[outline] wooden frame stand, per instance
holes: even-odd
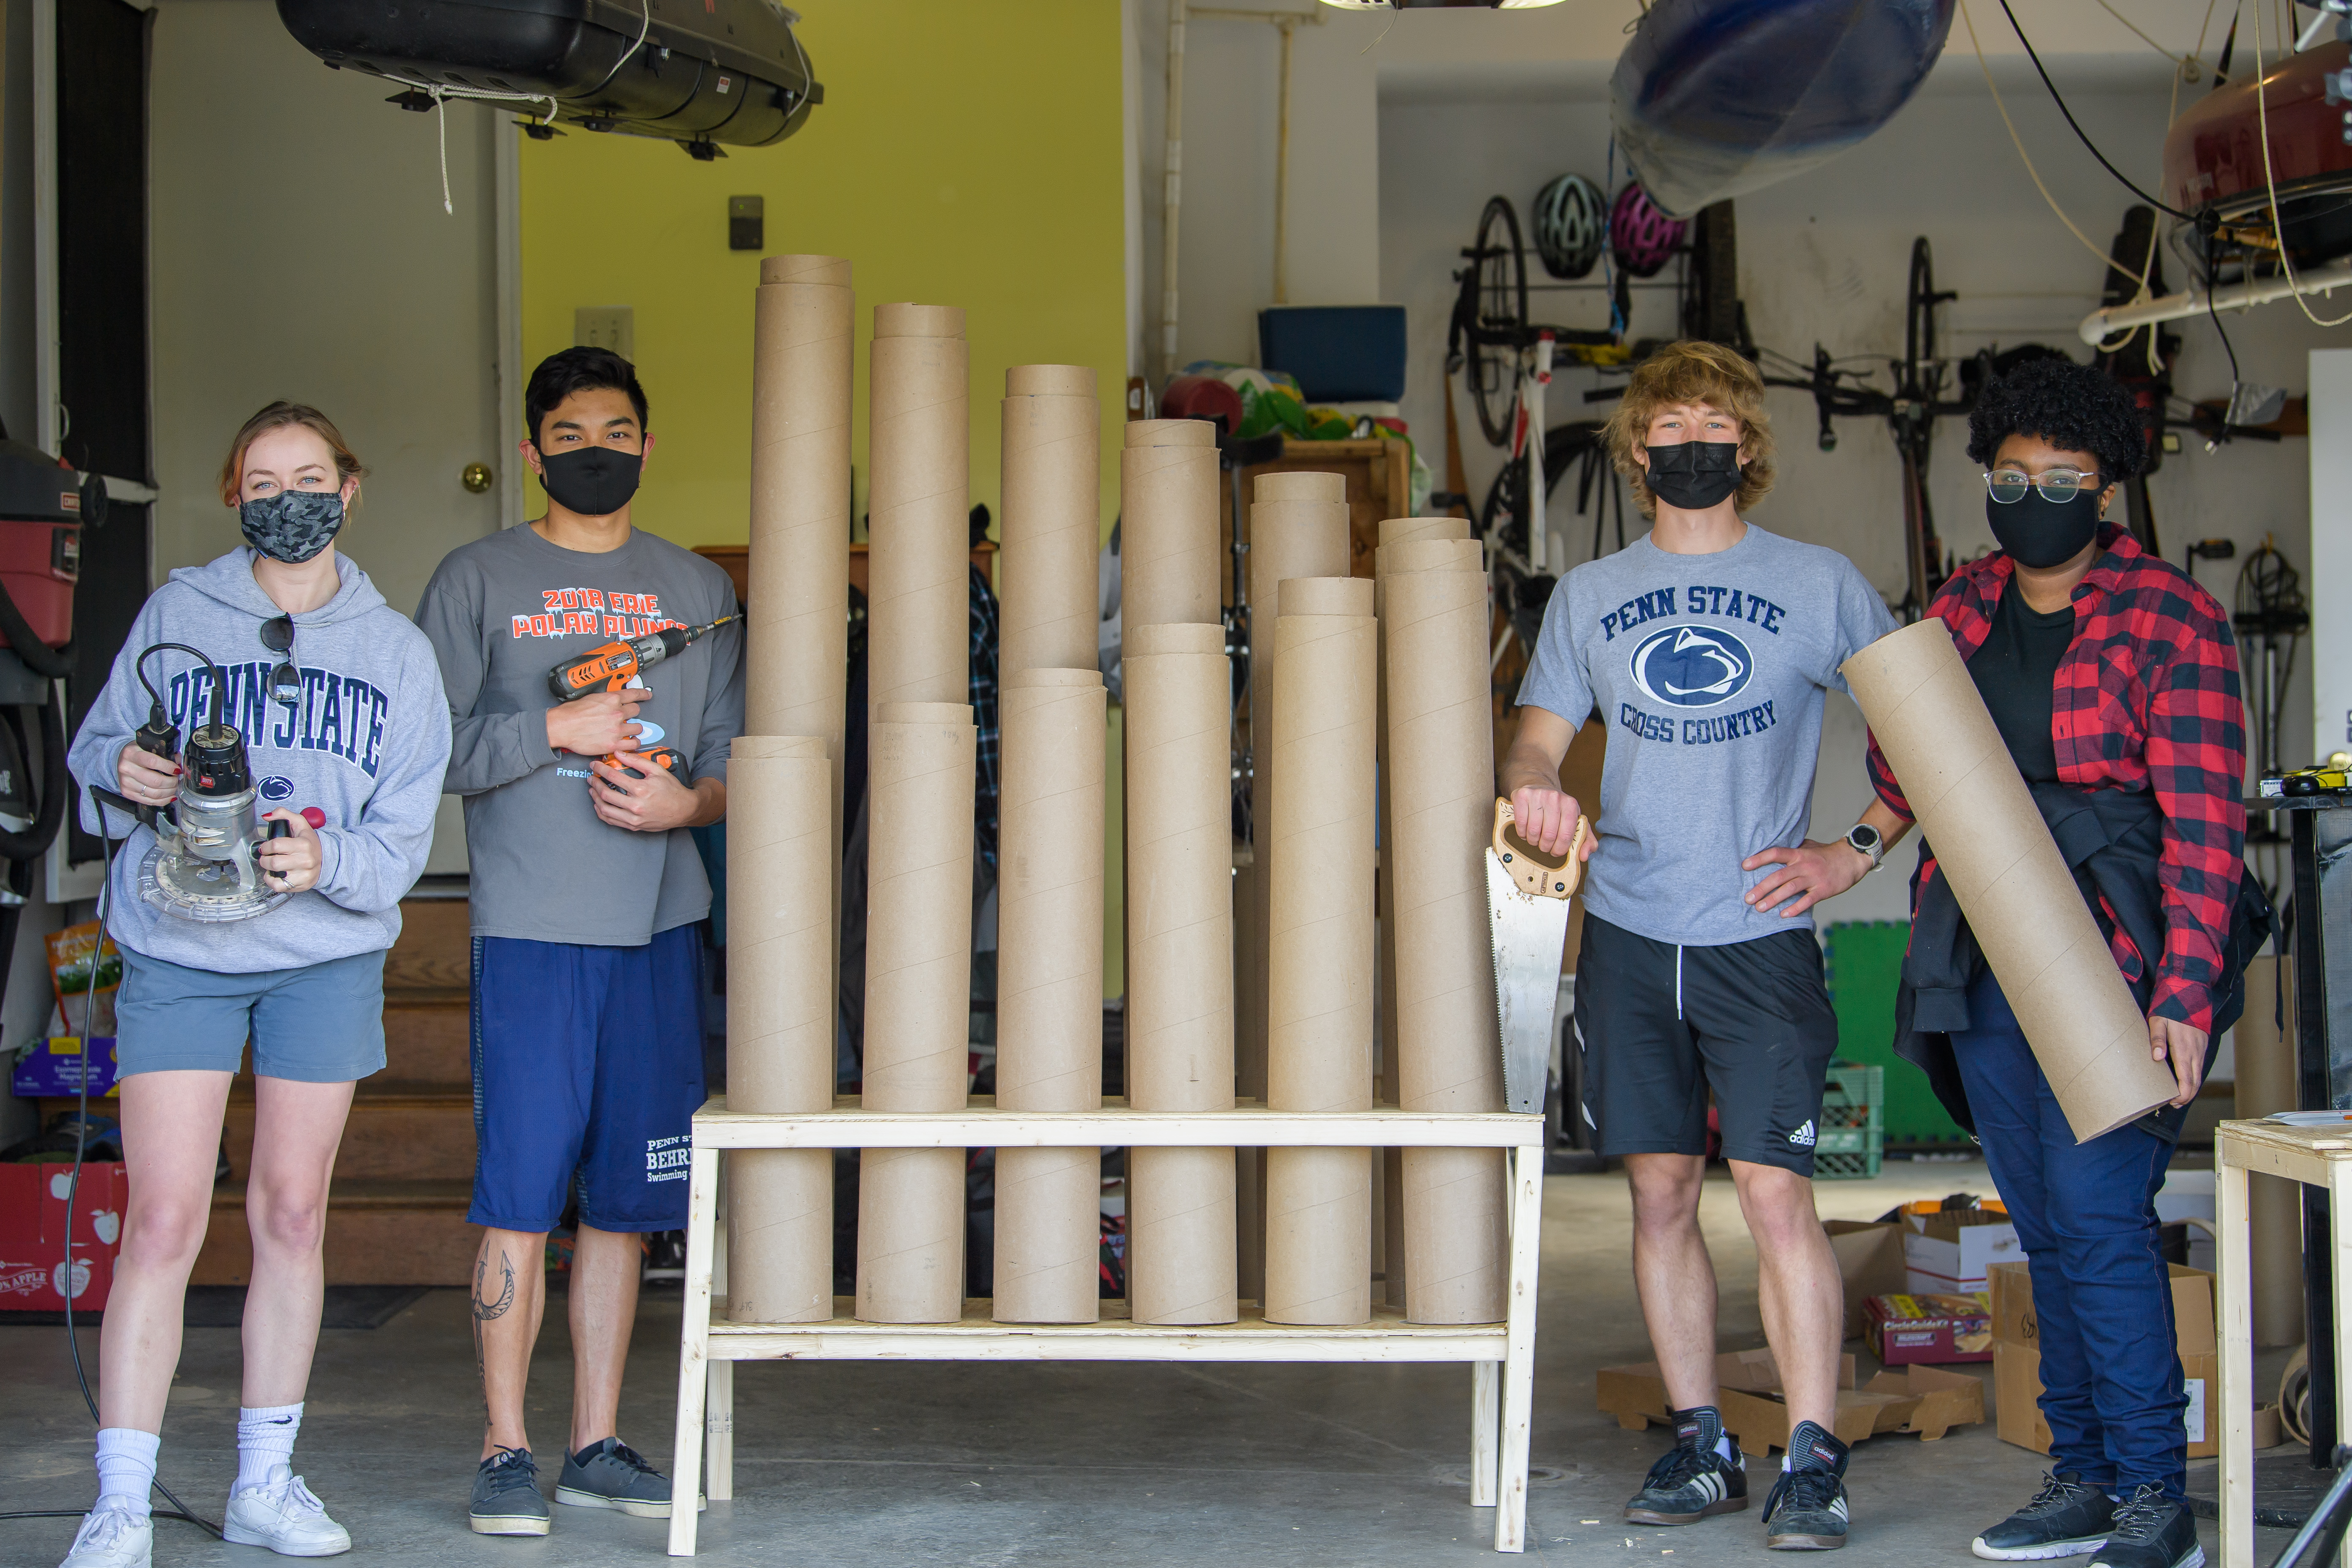
[[[2255,1568],[2252,1341],[2248,1173],[2252,1172],[2285,1178],[2328,1192],[2332,1236],[2305,1237],[2306,1256],[2324,1245],[2332,1256],[2336,1387],[2352,1387],[2347,1352],[2352,1350],[2352,1125],[2295,1126],[2265,1120],[2222,1121],[2215,1133],[2217,1268],[2220,1300],[2220,1372],[2219,1544],[2221,1568]],[[2352,1541],[2347,1542],[2341,1562],[2352,1568]]]
[[[1031,1114],[998,1110],[983,1098],[961,1112],[891,1113],[864,1110],[856,1097],[839,1100],[832,1110],[798,1114],[730,1112],[717,1096],[693,1119],[689,1215],[673,1478],[674,1497],[693,1500],[701,1489],[707,1448],[710,1499],[732,1497],[732,1365],[741,1360],[935,1360],[1267,1362],[1467,1362],[1473,1365],[1472,1504],[1496,1508],[1495,1550],[1524,1551],[1540,1226],[1544,1127],[1540,1117],[1508,1113],[1429,1113],[1384,1109],[1360,1113],[1281,1113],[1249,1105],[1227,1112],[1143,1113],[1109,1100],[1099,1112]],[[831,1321],[777,1324],[733,1323],[712,1288],[723,1240],[717,1225],[720,1152],[737,1149],[1091,1147],[1475,1147],[1510,1150],[1510,1256],[1507,1321],[1475,1325],[1420,1325],[1383,1310],[1367,1325],[1307,1328],[1270,1323],[1249,1309],[1234,1324],[1184,1327],[1135,1324],[1111,1301],[1097,1323],[1028,1326],[992,1321],[986,1302],[970,1302],[961,1322],[915,1325],[856,1321],[842,1299]],[[694,1555],[698,1510],[678,1505],[670,1517],[669,1555]]]

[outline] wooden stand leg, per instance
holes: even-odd
[[[2219,1539],[2221,1568],[2252,1568],[2254,1498],[2252,1437],[2252,1351],[2251,1316],[2251,1255],[2246,1170],[2220,1157],[2216,1163],[2216,1220],[2221,1351],[2218,1391],[2220,1449]]]
[[[733,1417],[732,1413],[735,1363],[727,1359],[708,1362],[708,1404],[705,1420],[705,1440],[707,1476],[705,1495],[711,1500],[723,1501],[732,1499]]]
[[[2332,1161],[2329,1165],[2331,1245],[2336,1389],[2337,1444],[2343,1444],[2347,1406],[2346,1392],[2352,1384],[2352,1164]],[[2346,1568],[2352,1568],[2352,1532],[2347,1532],[2339,1552],[2339,1563]]]
[[[701,1485],[709,1331],[719,1152],[697,1145],[691,1154],[687,1257],[683,1292],[680,1360],[672,1476],[673,1498],[667,1551],[672,1557],[694,1555]]]
[[[1473,1507],[1493,1507],[1497,1502],[1499,1450],[1499,1406],[1502,1364],[1495,1361],[1473,1362],[1471,1471]]]
[[[1507,1325],[1507,1358],[1503,1367],[1498,1492],[1495,1545],[1497,1552],[1524,1552],[1528,1476],[1531,1432],[1533,1352],[1540,1248],[1543,1149],[1522,1147],[1512,1152],[1511,1255]]]

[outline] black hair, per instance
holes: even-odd
[[[2056,448],[2090,453],[2096,458],[2102,480],[2115,482],[2137,475],[2147,461],[2147,437],[2142,417],[2130,394],[2106,373],[2062,356],[2034,358],[2015,365],[1986,386],[1969,417],[1969,458],[1990,466],[2005,439],[2013,434],[2037,437]]]
[[[648,402],[631,363],[612,351],[599,347],[575,346],[548,356],[532,372],[525,390],[525,412],[530,438],[537,443],[545,416],[571,395],[581,391],[608,389],[625,393],[633,404],[641,432],[648,427]]]

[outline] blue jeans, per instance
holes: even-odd
[[[2137,1127],[2126,1126],[2078,1145],[2002,992],[1989,972],[1969,993],[1972,1028],[1950,1037],[1993,1182],[2009,1208],[2032,1268],[2044,1390],[2039,1405],[2053,1435],[2052,1468],[2119,1496],[2153,1482],[2176,1500],[2184,1494],[2186,1394],[2175,1342],[2169,1276],[2161,1254],[2153,1196],[2163,1181],[2173,1145]]]

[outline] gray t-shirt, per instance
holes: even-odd
[[[604,644],[674,626],[699,625],[737,611],[731,582],[719,565],[639,530],[619,550],[597,554],[565,550],[521,525],[451,552],[428,584],[415,618],[439,658],[455,738],[445,791],[464,797],[474,934],[591,945],[633,946],[708,913],[712,894],[689,829],[646,835],[607,825],[594,815],[588,789],[600,788],[584,758],[550,749],[543,715],[553,703],[547,679],[554,664]],[[706,636],[641,678],[653,695],[637,711],[642,746],[670,745],[686,758],[683,783],[723,776],[744,712],[741,626],[739,621]]]
[[[1847,689],[1837,668],[1854,651],[1895,628],[1885,604],[1851,563],[1836,552],[1780,538],[1750,524],[1738,544],[1708,555],[1670,554],[1645,535],[1619,552],[1574,569],[1555,588],[1518,700],[1580,726],[1596,708],[1610,729],[1596,826],[1599,842],[1583,887],[1592,914],[1653,940],[1688,945],[1726,945],[1790,930],[1792,922],[1742,900],[1766,873],[1743,871],[1740,861],[1763,848],[1799,844],[1808,825],[1826,689]]]

